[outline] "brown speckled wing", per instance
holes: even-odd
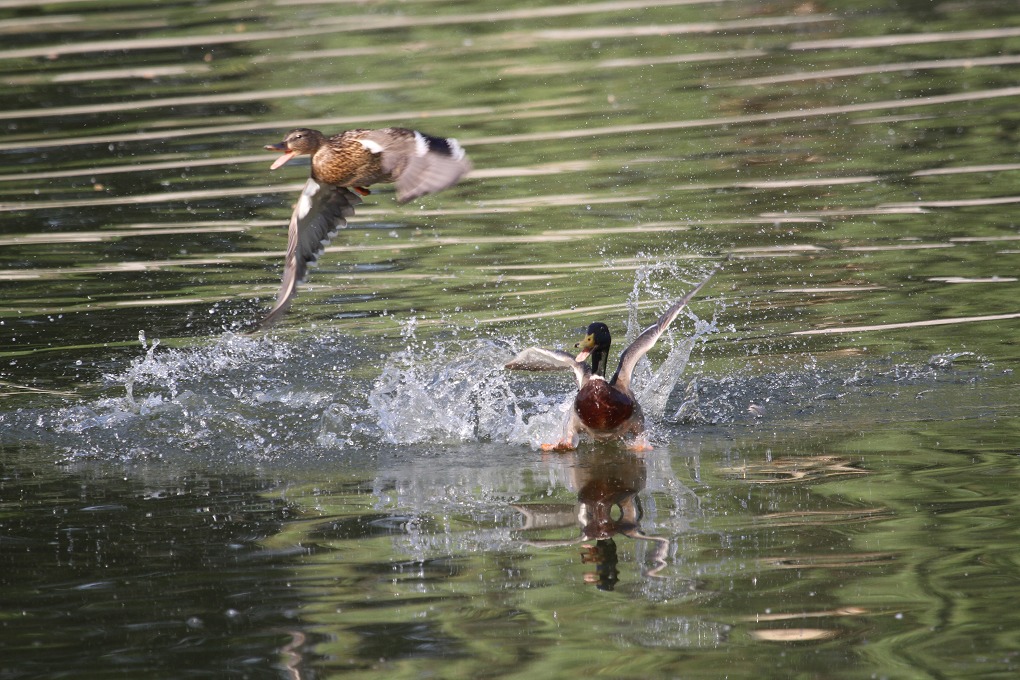
[[[388,128],[371,132],[364,137],[381,146],[382,169],[393,177],[396,184],[398,202],[405,203],[426,194],[438,192],[457,183],[472,167],[464,150],[455,139],[435,137],[413,130],[402,128]]]
[[[296,292],[297,285],[305,280],[309,266],[313,265],[331,239],[347,224],[347,218],[353,216],[355,206],[362,202],[360,196],[345,188],[319,184],[310,178],[306,183],[292,214],[289,227],[288,244],[282,281],[274,306],[260,323],[260,328],[266,328],[278,321],[286,312]]]
[[[572,370],[579,388],[591,377],[591,370],[588,364],[576,361],[573,355],[559,350],[551,350],[535,347],[531,347],[522,351],[509,362],[505,364],[505,368],[511,370],[545,371]]]
[[[714,271],[681,299],[675,303],[661,315],[657,322],[642,332],[621,354],[619,365],[615,374],[610,382],[622,389],[629,389],[633,370],[639,360],[654,346],[661,335],[674,321],[680,312],[712,277]]]

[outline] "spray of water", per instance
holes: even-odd
[[[416,324],[413,319],[403,326],[406,348],[389,356],[370,394],[369,403],[385,440],[397,444],[413,444],[431,441],[461,442],[488,441],[534,446],[557,441],[573,401],[573,377],[568,373],[541,376],[511,374],[502,367],[521,347],[511,343],[483,340],[423,342],[416,339]],[[692,323],[683,324],[660,339],[660,348],[666,350],[666,357],[655,371],[646,356],[639,365],[632,384],[651,427],[660,420],[695,347],[716,330],[715,320],[705,322],[688,310],[687,317]],[[631,340],[683,291],[667,291],[658,274],[676,275],[675,263],[650,265],[638,270],[628,304],[628,325],[625,336]],[[654,296],[662,308],[653,313],[638,305],[645,296]]]
[[[502,367],[526,341],[479,338],[477,331],[459,330],[471,338],[419,338],[418,321],[412,317],[402,325],[402,348],[383,357],[378,369],[378,350],[359,349],[353,338],[304,334],[298,338],[260,337],[226,334],[212,342],[181,349],[168,348],[140,333],[141,354],[123,371],[105,376],[112,395],[38,415],[43,431],[66,447],[69,457],[158,458],[183,452],[201,452],[247,460],[270,460],[316,452],[327,457],[339,451],[381,451],[392,445],[448,445],[474,442],[536,447],[556,439],[572,405],[573,383],[569,374],[525,375],[508,372]],[[633,383],[651,427],[660,419],[697,343],[715,330],[715,325],[688,314],[688,320],[659,341],[666,357],[656,371],[645,360]],[[636,309],[645,298],[654,297],[661,310],[681,291],[668,291],[661,282],[662,266],[638,270],[630,300],[628,334],[633,336],[660,310]]]
[[[298,339],[223,335],[214,341],[179,350],[143,338],[141,355],[122,371],[106,376],[108,396],[36,409],[20,409],[0,413],[0,442],[38,442],[63,452],[68,461],[218,460],[243,464],[293,461],[298,458],[367,460],[397,454],[411,459],[468,448],[465,461],[479,456],[511,455],[507,446],[534,446],[557,439],[571,404],[574,384],[569,374],[532,374],[503,371],[503,363],[532,339],[417,339],[415,323],[405,327],[404,348],[386,356],[348,336],[302,335]],[[645,409],[653,443],[677,427],[729,424],[795,418],[824,409],[846,409],[848,400],[891,391],[918,392],[917,401],[941,381],[978,381],[990,365],[966,352],[945,352],[919,364],[884,358],[832,369],[809,364],[795,370],[684,376],[698,342],[714,332],[715,324],[692,316],[656,347],[664,358],[654,371],[647,366],[635,385]]]
[[[123,370],[106,375],[108,396],[42,409],[0,413],[0,441],[41,441],[66,452],[68,459],[95,458],[105,460],[162,459],[188,453],[243,461],[289,460],[296,456],[377,456],[408,446],[418,456],[434,447],[445,452],[458,445],[531,446],[556,441],[571,407],[574,381],[568,373],[533,374],[504,371],[503,363],[536,338],[554,347],[563,338],[528,337],[487,339],[474,329],[454,329],[443,336],[419,338],[419,324],[412,318],[402,326],[402,348],[386,355],[354,338],[327,334],[261,338],[229,334],[180,350],[139,335],[142,353]],[[644,410],[653,444],[663,429],[774,418],[784,412],[797,414],[891,386],[927,385],[971,375],[957,369],[957,363],[984,365],[983,360],[966,352],[940,354],[921,364],[884,359],[835,370],[808,363],[797,370],[685,376],[699,343],[717,332],[716,319],[702,320],[689,309],[655,347],[656,368],[646,358],[637,368],[633,385]],[[688,286],[675,284],[681,274],[665,264],[638,269],[628,301],[626,337],[633,337]]]

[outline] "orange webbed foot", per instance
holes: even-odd
[[[362,196],[367,196],[371,194],[370,190],[364,187],[355,186],[351,188],[356,192]]]
[[[626,448],[631,451],[636,453],[652,451],[653,449],[652,445],[644,435],[641,435],[634,440],[627,443]]]
[[[556,451],[561,452],[570,451],[576,448],[574,445],[572,440],[562,440],[554,444],[546,443],[541,444],[541,449],[544,451]]]

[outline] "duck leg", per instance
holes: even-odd
[[[641,453],[654,450],[645,433],[640,433],[632,440],[626,442],[626,448],[630,451],[636,453]]]
[[[559,441],[553,444],[548,443],[544,443],[540,446],[543,451],[551,451],[564,452],[576,449],[579,441],[579,432],[576,422],[576,417],[572,413],[564,426],[562,435]]]

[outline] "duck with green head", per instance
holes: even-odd
[[[584,433],[596,440],[607,440],[633,437],[631,448],[642,449],[649,448],[644,436],[644,419],[640,405],[631,388],[631,382],[635,365],[650,350],[687,304],[711,278],[711,274],[686,295],[667,309],[654,324],[646,329],[621,353],[618,367],[610,379],[606,378],[609,351],[612,340],[609,328],[603,322],[594,322],[588,326],[585,336],[575,347],[582,350],[575,356],[563,351],[532,347],[524,350],[504,366],[508,369],[537,371],[572,370],[577,381],[578,389],[563,436],[557,444],[545,444],[542,448],[549,450],[568,450],[576,448],[580,434]]]

